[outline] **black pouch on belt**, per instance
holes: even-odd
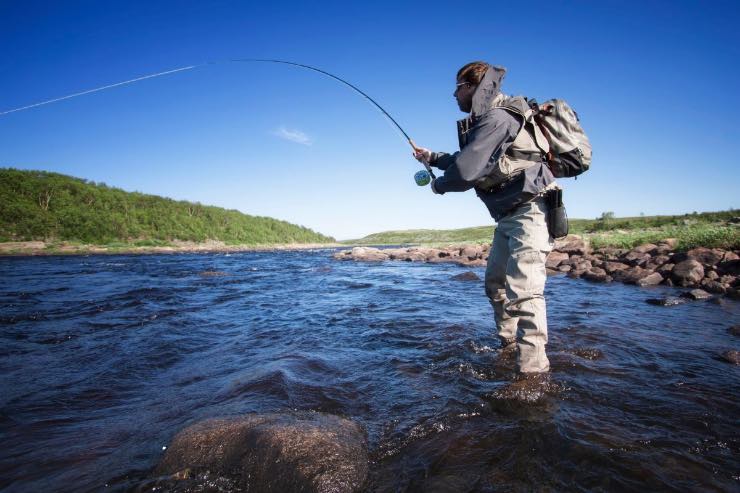
[[[547,220],[548,230],[551,236],[556,239],[567,236],[568,232],[568,222],[566,210],[562,201],[562,190],[558,189],[554,189],[547,192],[546,196],[546,200],[548,207]]]

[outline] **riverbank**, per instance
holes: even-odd
[[[615,218],[612,213],[604,213],[600,219],[569,219],[570,233],[580,236],[594,248],[611,247],[629,249],[648,243],[656,243],[666,238],[676,239],[675,251],[686,251],[696,247],[717,248],[732,250],[740,249],[740,212],[733,210],[665,216],[646,216]],[[373,234],[360,239],[343,241],[346,246],[362,245],[366,246],[391,245],[418,245],[428,247],[443,247],[453,245],[488,244],[493,236],[494,225],[448,230],[415,230],[389,231]]]
[[[686,295],[696,298],[708,298],[715,294],[740,299],[740,250],[699,247],[684,251],[677,250],[678,240],[669,237],[656,243],[646,243],[630,249],[611,247],[592,247],[590,243],[577,235],[572,235],[557,242],[547,259],[546,266],[548,275],[564,274],[572,278],[581,278],[598,283],[609,283],[614,281],[641,286],[673,286],[693,289]],[[490,245],[473,245],[456,245],[438,248],[428,247],[388,248],[357,247],[335,253],[334,259],[372,262],[383,261],[403,261],[435,263],[453,263],[468,267],[486,267]]]
[[[276,244],[228,244],[222,241],[211,240],[203,242],[175,241],[169,242],[148,241],[131,243],[114,243],[101,245],[70,242],[47,242],[41,241],[9,242],[0,243],[0,256],[33,256],[58,255],[122,254],[158,254],[224,252],[299,250],[322,248],[332,248],[344,246],[336,243],[298,243]]]

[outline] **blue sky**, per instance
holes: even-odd
[[[0,111],[155,72],[211,60],[252,57],[284,59],[314,65],[349,80],[381,103],[419,144],[437,150],[456,151],[455,120],[462,117],[452,97],[455,71],[464,63],[479,59],[508,67],[503,91],[544,99],[563,97],[578,111],[595,151],[592,170],[577,180],[561,180],[570,217],[591,218],[612,210],[617,216],[684,213],[738,207],[740,125],[733,100],[740,83],[740,5],[736,2],[531,2],[507,5],[497,2],[268,2],[0,1]],[[473,192],[437,196],[413,183],[413,173],[419,169],[408,147],[376,109],[346,87],[316,73],[287,66],[260,64],[219,64],[149,80],[0,117],[0,166],[54,171],[106,183],[124,189],[201,202],[287,220],[342,239],[393,229],[466,227],[493,223]]]

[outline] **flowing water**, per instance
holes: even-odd
[[[513,360],[499,350],[481,281],[456,281],[451,276],[468,270],[457,266],[399,262],[372,264],[334,261],[329,250],[303,252],[11,258],[0,258],[0,490],[9,492],[86,491],[127,491],[144,481],[174,435],[188,424],[210,417],[288,410],[316,410],[348,417],[366,428],[372,462],[367,491],[616,491],[672,490],[737,491],[740,486],[739,368],[723,361],[717,355],[740,346],[740,339],[726,330],[740,321],[740,302],[692,302],[672,307],[648,306],[644,299],[676,293],[668,288],[646,289],[616,284],[599,285],[561,277],[549,278],[546,293],[549,310],[551,378],[540,399],[511,399],[506,390],[511,383]]]

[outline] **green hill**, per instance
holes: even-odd
[[[0,168],[0,242],[17,241],[74,241],[93,244],[120,242],[143,245],[176,240],[197,242],[217,240],[232,244],[255,245],[312,243],[329,243],[335,240],[310,229],[267,217],[250,216],[237,211],[123,190],[65,175],[41,171],[26,171],[9,168]]]
[[[609,246],[629,248],[642,243],[653,242],[668,238],[675,238],[679,240],[678,249],[686,249],[699,246],[736,249],[740,249],[740,211],[736,210],[696,213],[666,216],[648,216],[615,218],[612,213],[607,212],[597,219],[570,219],[570,233],[586,236],[594,247]],[[342,243],[366,245],[416,244],[485,243],[491,242],[494,226],[483,226],[450,230],[418,230],[390,231],[372,234],[360,239],[348,240]]]

